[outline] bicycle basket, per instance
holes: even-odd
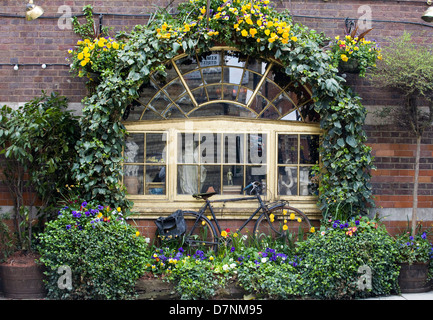
[[[174,213],[167,217],[159,217],[155,222],[159,235],[165,237],[162,239],[166,240],[175,238],[181,236],[185,233],[186,229],[186,225],[182,209],[174,212]]]

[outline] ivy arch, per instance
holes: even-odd
[[[128,34],[123,34],[125,45],[118,53],[110,65],[101,75],[101,81],[94,94],[84,100],[85,105],[81,122],[82,131],[81,138],[77,145],[78,157],[73,169],[75,177],[87,199],[97,199],[111,205],[131,208],[131,204],[126,198],[124,189],[120,183],[122,171],[122,149],[127,132],[121,122],[123,113],[139,96],[139,88],[148,80],[151,73],[157,73],[162,77],[166,76],[164,62],[182,53],[189,55],[210,51],[215,45],[222,44],[235,48],[246,55],[259,58],[277,60],[284,68],[286,75],[300,83],[310,85],[315,110],[320,116],[320,125],[324,133],[320,148],[322,166],[317,169],[321,179],[319,206],[323,210],[346,207],[356,213],[365,213],[368,206],[373,205],[371,187],[369,182],[372,165],[371,149],[365,145],[366,137],[363,127],[366,111],[360,102],[360,98],[344,85],[344,79],[340,77],[336,68],[332,66],[330,57],[323,48],[326,37],[302,25],[293,23],[288,12],[277,12],[267,0],[235,0],[226,2],[222,0],[212,0],[208,11],[205,0],[192,0],[179,5],[176,17],[159,10],[146,25],[138,25]]]

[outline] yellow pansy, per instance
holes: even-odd
[[[204,7],[203,6],[200,10],[201,14],[205,14],[206,12],[206,8]]]
[[[293,213],[290,214],[290,219],[293,220],[295,219],[295,214]]]
[[[248,36],[248,31],[244,30],[242,30],[241,34],[243,34],[241,35],[245,37]]]
[[[263,32],[268,36],[269,36],[270,32],[270,31],[271,30],[267,29]]]
[[[84,55],[81,51],[77,56],[78,59],[81,60],[84,58]]]
[[[315,227],[311,227],[310,232],[313,233],[315,232]]]
[[[341,60],[345,62],[349,61],[348,60],[348,57],[344,54],[341,55]]]
[[[291,40],[295,42],[299,41],[297,40],[299,39],[295,36],[291,37]]]
[[[288,226],[287,225],[283,225],[283,229],[285,232],[288,228]]]
[[[250,33],[252,37],[255,37],[255,34],[257,34],[257,30],[255,28],[251,28],[253,29],[250,29]]]

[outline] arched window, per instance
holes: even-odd
[[[320,161],[318,152],[320,131],[318,114],[313,109],[311,89],[286,75],[282,66],[275,60],[262,60],[247,56],[231,48],[217,47],[200,56],[180,55],[165,63],[165,71],[154,72],[140,88],[140,96],[124,113],[124,124],[130,134],[126,143],[124,169],[124,184],[138,208],[142,202],[146,207],[154,201],[165,199],[170,212],[170,203],[181,201],[193,201],[191,194],[212,189],[222,198],[240,194],[244,186],[255,180],[263,182],[265,195],[269,200],[283,198],[298,202],[308,211],[316,211],[317,184],[312,174],[312,167]]]

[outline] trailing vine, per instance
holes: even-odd
[[[289,13],[276,11],[267,0],[242,0],[227,2],[220,0],[212,0],[208,12],[205,0],[191,0],[179,5],[177,16],[172,16],[161,10],[154,14],[147,25],[138,25],[128,34],[121,34],[125,45],[120,47],[111,64],[100,75],[102,80],[94,94],[86,99],[81,122],[82,135],[77,147],[79,156],[74,168],[75,176],[89,198],[97,198],[108,203],[130,207],[131,203],[125,198],[125,190],[119,182],[122,174],[122,148],[127,133],[121,122],[122,113],[139,95],[141,85],[149,80],[149,75],[154,72],[165,75],[164,62],[183,52],[189,54],[207,52],[215,45],[221,43],[236,48],[247,55],[259,58],[275,58],[281,62],[287,75],[303,84],[309,84],[312,88],[315,109],[321,116],[320,125],[324,132],[320,150],[322,165],[317,172],[321,177],[319,204],[323,211],[338,204],[350,209],[353,213],[363,213],[368,205],[372,204],[369,180],[372,166],[371,149],[365,145],[366,137],[363,127],[366,111],[360,102],[360,98],[344,85],[344,79],[338,75],[338,70],[333,66],[329,52],[323,49],[326,40],[325,36],[292,21]]]

